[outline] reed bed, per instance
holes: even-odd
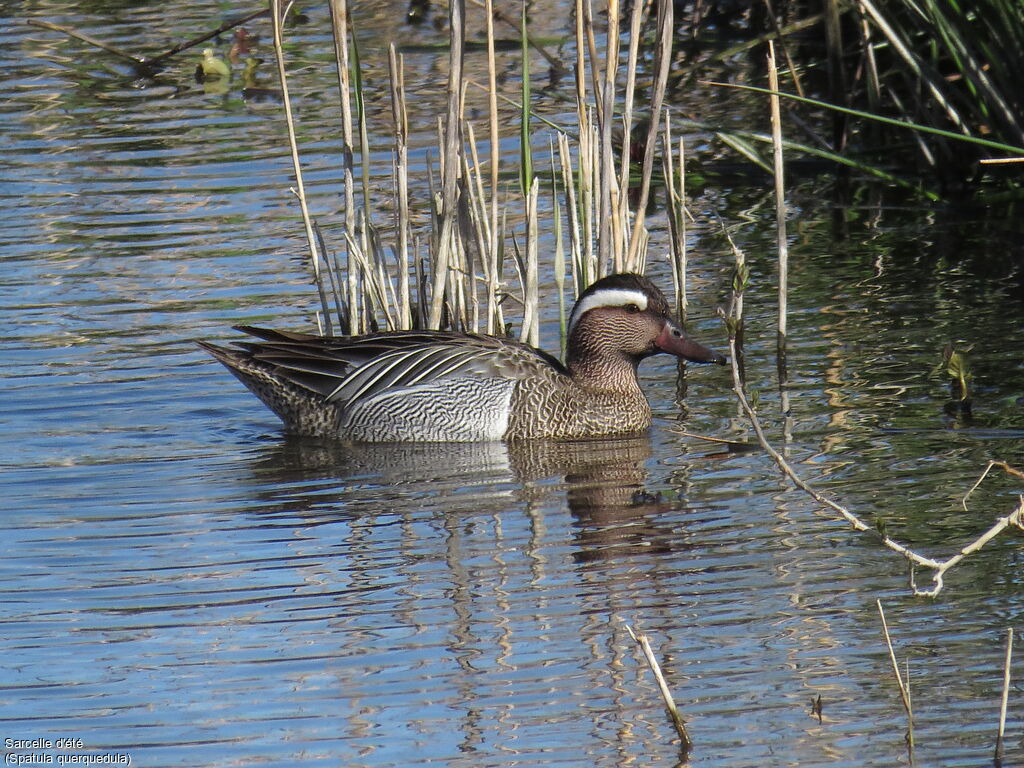
[[[566,288],[575,294],[610,271],[645,271],[649,239],[644,221],[660,147],[673,231],[670,260],[677,306],[685,310],[685,192],[681,141],[674,146],[663,102],[672,57],[673,25],[672,0],[633,4],[626,38],[618,27],[621,11],[616,0],[608,3],[607,29],[599,29],[588,0],[576,0],[576,125],[553,128],[546,153],[536,146],[533,126],[548,122],[531,111],[530,60],[536,49],[524,16],[520,19],[521,61],[519,184],[508,183],[499,147],[504,119],[498,104],[509,99],[498,90],[494,27],[495,10],[489,0],[468,7],[486,18],[488,75],[482,84],[470,78],[463,67],[467,7],[464,0],[449,4],[447,107],[437,126],[437,168],[430,173],[431,212],[429,228],[417,230],[412,223],[407,115],[402,53],[390,49],[391,138],[393,215],[385,219],[370,204],[369,146],[359,54],[347,0],[330,0],[343,122],[344,228],[339,257],[329,256],[306,209],[294,131],[290,135],[314,278],[322,301],[318,314],[322,333],[359,334],[373,331],[422,328],[510,334],[517,320],[519,339],[536,345],[539,339],[541,279],[557,288],[564,325]],[[467,89],[484,88],[488,106],[486,126],[474,125],[465,115]],[[654,61],[649,81],[637,87],[640,57]],[[280,51],[280,25],[274,25],[282,82],[286,81],[286,64]],[[543,233],[554,236],[555,249],[539,247]],[[280,16],[279,0],[273,0],[275,16]]]
[[[538,341],[541,282],[555,287],[563,317],[567,290],[576,293],[610,271],[644,271],[650,253],[645,217],[659,155],[670,230],[670,264],[677,312],[684,321],[687,308],[684,143],[672,139],[673,123],[663,105],[670,78],[676,29],[672,0],[631,4],[627,15],[617,0],[603,4],[605,27],[597,22],[590,0],[577,0],[575,10],[575,118],[572,126],[554,126],[531,110],[531,57],[553,59],[529,34],[525,9],[519,21],[521,45],[518,184],[508,183],[499,142],[508,136],[506,97],[498,88],[494,22],[515,23],[488,0],[471,0],[469,12],[482,15],[486,28],[487,76],[479,83],[463,69],[467,7],[465,0],[449,3],[447,106],[437,125],[436,173],[430,174],[430,225],[413,227],[409,189],[428,186],[410,176],[403,56],[393,46],[390,52],[391,134],[393,215],[372,210],[370,152],[359,51],[347,0],[330,0],[342,115],[344,223],[336,258],[326,252],[305,204],[297,145],[290,135],[312,267],[320,298],[319,320],[322,333],[356,334],[382,329],[427,328],[510,334],[535,345]],[[780,304],[786,305],[786,246],[781,149],[815,155],[939,197],[845,152],[849,117],[912,128],[925,153],[927,136],[968,141],[981,150],[1010,152],[1008,145],[978,137],[948,94],[953,85],[936,79],[909,42],[922,40],[922,32],[901,31],[871,1],[859,0],[855,12],[832,4],[823,18],[836,90],[850,79],[844,71],[843,29],[855,20],[861,36],[863,86],[869,104],[879,108],[887,94],[898,105],[898,94],[879,69],[878,57],[896,55],[923,84],[918,90],[929,95],[953,131],[865,113],[849,107],[835,89],[832,104],[805,97],[785,35],[800,26],[771,22],[789,68],[786,73],[797,90],[788,101],[835,109],[837,130],[832,149],[815,148],[781,138],[778,75],[773,72],[770,89],[750,89],[771,94],[775,127],[771,136],[761,132],[713,131],[719,139],[775,176],[779,206]],[[982,50],[967,45],[958,21],[928,3],[929,29],[942,28],[942,40],[978,99],[992,98],[999,109],[978,108],[973,127],[987,114],[1013,140],[1021,135],[1002,94],[1009,64],[987,75]],[[475,125],[465,116],[466,93],[471,87],[487,93],[486,125]],[[993,0],[981,29],[987,34],[1012,35],[1015,24],[1000,32],[992,20],[1010,9]],[[543,122],[552,129],[546,156],[536,144],[534,127]],[[779,315],[780,360],[785,358],[785,309]],[[540,249],[542,234],[554,235],[556,248]],[[760,141],[775,147],[772,158],[761,157]],[[637,83],[640,61],[647,64],[642,88]],[[286,64],[279,54],[279,70],[286,90]],[[872,36],[881,30],[887,38],[883,47]],[[276,17],[280,18],[280,0],[273,0]]]

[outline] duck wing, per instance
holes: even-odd
[[[271,367],[275,375],[322,396],[326,401],[342,407],[369,399],[386,392],[397,392],[444,380],[463,378],[491,378],[515,380],[538,375],[568,375],[563,365],[550,355],[514,340],[471,334],[423,331],[400,331],[356,337],[326,337],[243,326],[236,328],[262,341],[240,343],[254,361]]]

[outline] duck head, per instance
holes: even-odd
[[[673,318],[666,297],[650,280],[638,274],[622,273],[608,276],[594,283],[581,294],[571,313],[568,325],[567,364],[572,368],[574,362],[584,358],[610,354],[628,357],[635,363],[646,357],[660,353],[667,353],[692,362],[726,364],[726,358],[688,337]]]

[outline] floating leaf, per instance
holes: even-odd
[[[231,70],[227,63],[214,55],[214,51],[211,47],[203,50],[203,58],[199,65],[202,71],[204,80],[209,79],[230,78],[231,74]]]
[[[957,350],[951,344],[947,344],[943,352],[947,376],[951,378],[955,396],[962,402],[971,399],[970,387],[972,376],[966,351]]]

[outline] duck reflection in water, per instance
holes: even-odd
[[[448,513],[465,515],[493,509],[497,513],[525,504],[528,510],[550,500],[552,494],[564,490],[568,506],[577,525],[577,560],[587,562],[638,550],[648,553],[668,550],[678,534],[658,530],[658,515],[666,506],[660,494],[646,490],[647,471],[645,465],[653,454],[649,435],[572,441],[526,441],[474,443],[345,443],[292,436],[268,449],[254,467],[254,480],[270,514],[336,519],[351,519],[385,509],[391,514],[421,510],[426,503]]]

